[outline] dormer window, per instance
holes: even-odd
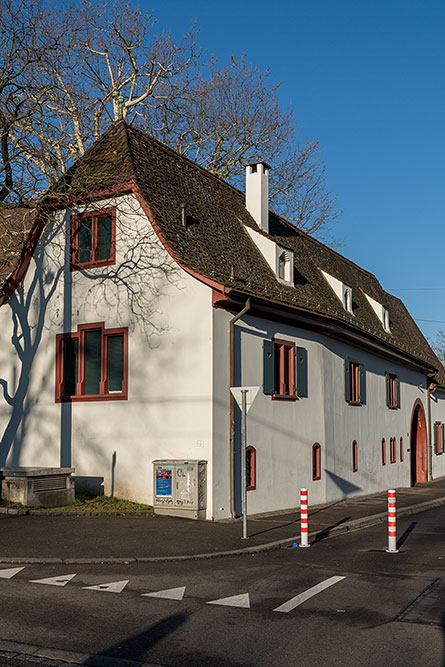
[[[352,288],[344,284],[343,285],[343,305],[346,311],[352,313]]]
[[[294,285],[294,280],[293,270],[294,268],[294,254],[292,250],[280,246],[271,238],[245,225],[246,231],[266,261],[273,272],[277,280],[286,284]]]
[[[340,300],[343,306],[346,311],[352,314],[353,312],[352,292],[352,288],[341,281],[337,278],[320,269],[321,272],[324,277],[336,295]]]
[[[365,293],[365,295],[368,301],[381,323],[385,332],[391,333],[390,326],[389,309]]]
[[[288,260],[287,256],[285,252],[282,252],[279,257],[278,264],[278,277],[281,279],[285,280],[286,278],[286,264]]]
[[[390,332],[389,319],[389,311],[387,307],[382,306],[383,327],[386,332]]]

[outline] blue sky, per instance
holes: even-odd
[[[444,165],[445,145],[444,35],[445,31],[445,3],[433,0],[354,0],[282,0],[279,4],[257,0],[216,2],[199,0],[158,0],[150,3],[142,0],[140,6],[154,14],[160,28],[180,38],[194,20],[201,31],[199,41],[223,63],[233,54],[245,53],[249,61],[263,68],[270,68],[273,82],[283,82],[279,93],[282,106],[292,105],[301,135],[319,139],[327,167],[328,187],[338,194],[338,206],[344,212],[332,233],[343,242],[340,252],[377,275],[383,287],[403,300],[426,336],[434,336],[438,329],[445,329],[445,279],[442,275],[442,250],[445,209]],[[420,321],[438,320],[444,323]]]

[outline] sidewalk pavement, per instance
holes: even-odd
[[[299,511],[294,511],[271,516],[257,516],[248,520],[249,539],[242,540],[242,520],[211,522],[160,516],[114,516],[20,515],[0,514],[0,563],[92,563],[147,562],[207,558],[238,553],[253,553],[288,546],[299,541]],[[379,493],[320,506],[309,507],[309,538],[311,542],[333,535],[381,523],[383,544],[386,539],[387,493]],[[397,516],[408,515],[445,504],[445,476],[435,481],[397,490]]]

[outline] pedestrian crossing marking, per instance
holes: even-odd
[[[124,581],[112,582],[109,583],[83,587],[83,589],[90,590],[94,590],[98,591],[120,593],[130,581],[128,580],[122,580]]]
[[[291,611],[304,602],[319,593],[342,580],[345,579],[345,576],[333,576],[308,589],[302,593],[292,598],[272,611],[287,613]]]
[[[30,583],[36,583],[48,585],[59,586],[64,586],[76,576],[76,574],[67,574],[69,575],[64,575],[34,580],[30,580]]]
[[[248,593],[232,596],[207,602],[206,604],[210,604],[226,606],[231,606],[243,608],[250,608],[250,599]]]
[[[185,586],[181,587],[162,590],[154,592],[142,594],[142,596],[158,598],[174,600],[182,600],[185,592]]]
[[[16,574],[26,568],[25,567],[24,565],[23,567],[13,568],[4,569],[0,570],[0,578],[9,579],[10,579],[16,575]]]

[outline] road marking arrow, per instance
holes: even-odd
[[[346,578],[344,576],[334,576],[327,579],[298,595],[292,598],[273,610],[279,612],[287,613],[303,603],[307,600],[331,586]]]
[[[91,586],[82,587],[83,589],[100,591],[109,592],[120,593],[125,587],[128,584],[129,580],[122,580],[124,581],[113,582]]]
[[[64,586],[76,576],[76,574],[71,574],[67,575],[64,575],[36,580],[30,580],[30,583],[36,583],[57,586]]]
[[[232,596],[207,602],[207,604],[211,604],[227,606],[231,606],[245,608],[250,608],[250,601],[248,592],[240,595]]]
[[[4,569],[0,570],[0,578],[9,579],[10,579],[25,568],[24,565],[23,567],[13,568]]]
[[[174,600],[182,600],[185,592],[185,586],[181,587],[168,589],[150,593],[142,594],[142,596]]]

